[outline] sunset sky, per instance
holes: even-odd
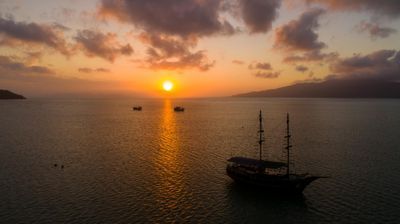
[[[362,78],[398,81],[400,74],[400,1],[394,0],[189,0],[0,0],[0,89],[7,89],[30,96],[99,95],[120,94],[142,97],[162,97],[168,94],[174,97],[194,97],[227,96],[239,93],[280,87],[299,82],[316,82],[331,78],[342,79],[358,79]],[[164,92],[162,84],[166,79],[174,83],[174,91]]]

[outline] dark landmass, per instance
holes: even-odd
[[[0,100],[9,99],[27,99],[24,96],[16,94],[10,91],[6,90],[1,90],[0,88]]]
[[[302,83],[276,89],[252,92],[235,95],[233,97],[283,97],[306,98],[400,98],[400,83],[396,82],[383,81],[379,80],[329,80],[318,83]]]

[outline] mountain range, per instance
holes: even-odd
[[[251,92],[234,95],[234,97],[282,97],[315,98],[400,98],[400,83],[378,80],[346,80],[335,79],[317,83],[300,83],[275,89]]]

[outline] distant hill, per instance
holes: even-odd
[[[319,83],[302,83],[276,89],[252,92],[235,95],[233,97],[280,97],[327,98],[400,98],[400,83],[374,80],[329,80]]]
[[[5,99],[27,99],[24,96],[16,94],[10,91],[6,90],[0,90],[0,100]]]

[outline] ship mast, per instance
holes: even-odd
[[[262,150],[263,142],[265,141],[263,136],[264,132],[262,121],[263,121],[262,115],[262,111],[260,109],[259,118],[259,132],[258,130],[259,136],[259,159],[261,162],[262,158]]]
[[[291,149],[292,145],[290,145],[290,136],[291,138],[289,127],[289,113],[287,113],[287,131],[286,129],[287,135],[285,137],[287,141],[286,143],[287,143],[286,147],[285,148],[287,151],[287,176],[291,175],[290,174],[290,147]]]

